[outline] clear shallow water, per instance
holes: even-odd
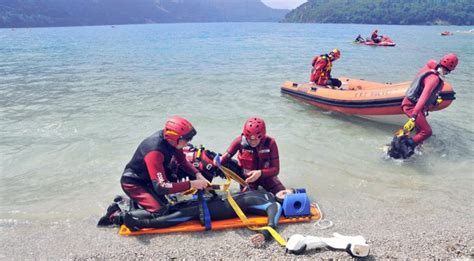
[[[276,138],[279,146],[282,169],[280,176],[288,186],[308,188],[316,199],[322,197],[340,201],[356,193],[383,200],[396,200],[401,197],[429,196],[432,191],[442,192],[452,206],[464,206],[467,198],[472,210],[474,137],[473,130],[473,102],[474,36],[468,34],[440,37],[439,32],[471,29],[467,27],[377,26],[381,33],[389,35],[398,44],[394,49],[353,45],[351,41],[360,33],[367,37],[374,25],[345,25],[250,23],[212,24],[176,24],[85,27],[0,30],[0,219],[46,219],[98,216],[115,194],[120,193],[119,179],[124,166],[141,140],[161,127],[168,116],[181,115],[190,119],[199,131],[194,143],[203,144],[214,151],[224,151],[234,137],[238,135],[245,119],[253,114],[267,119],[268,133]],[[381,147],[390,141],[395,126],[384,125],[319,110],[281,95],[278,87],[285,80],[308,81],[312,56],[335,48],[341,48],[342,58],[334,64],[334,75],[388,82],[411,80],[417,71],[430,57],[438,59],[443,53],[454,52],[460,55],[459,68],[446,79],[453,84],[458,99],[447,109],[428,116],[435,135],[424,144],[423,154],[407,162],[384,160]]]

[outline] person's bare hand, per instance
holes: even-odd
[[[199,172],[196,174],[196,179],[199,180],[209,181]]]
[[[251,183],[256,181],[260,178],[261,174],[261,171],[259,170],[253,170],[249,172],[248,175],[247,179],[246,180],[245,179],[246,183]]]
[[[191,188],[194,188],[199,190],[204,189],[209,186],[209,182],[206,180],[197,179],[197,180],[190,181],[191,185]]]

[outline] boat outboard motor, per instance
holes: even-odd
[[[326,248],[338,250],[344,250],[354,257],[364,257],[368,256],[371,247],[367,244],[365,239],[361,236],[344,236],[337,233],[334,233],[332,238],[327,238],[311,236],[305,236],[297,234],[291,236],[286,245],[286,251],[290,253],[298,255],[303,253],[307,250],[322,248]]]

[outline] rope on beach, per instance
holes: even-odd
[[[328,220],[327,220],[320,207],[316,202],[313,202],[314,205],[318,210],[320,214],[320,218],[315,222],[313,226],[316,228],[321,229],[321,230],[330,228],[334,226],[334,224],[332,221]]]

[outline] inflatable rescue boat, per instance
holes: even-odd
[[[440,33],[442,37],[443,36],[449,36],[454,34],[448,31],[445,31]]]
[[[341,77],[342,86],[338,89],[334,89],[309,83],[304,83],[300,84],[289,81],[284,82],[281,88],[281,92],[288,95],[322,109],[361,117],[380,122],[391,124],[403,124],[407,118],[401,108],[401,104],[406,92],[410,85],[410,81],[399,83],[382,83]],[[449,106],[455,98],[455,93],[450,84],[445,82],[440,94],[443,100],[438,106],[430,106],[429,111],[441,110]]]
[[[391,37],[385,36],[381,38],[381,41],[377,43],[369,39],[368,39],[365,41],[356,42],[356,43],[365,45],[374,46],[382,46],[393,47],[397,44],[390,38]]]

